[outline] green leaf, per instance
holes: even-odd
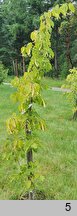
[[[51,19],[51,23],[52,29],[54,27],[54,23]]]
[[[74,13],[75,12],[75,8],[73,4],[71,3],[69,3],[69,10]]]

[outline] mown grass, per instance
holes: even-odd
[[[2,139],[3,141],[6,137],[6,133],[7,135],[6,130],[6,120],[11,114],[13,112],[17,109],[14,108],[16,107],[12,102],[10,99],[10,95],[14,92],[14,90],[11,86],[3,85],[4,84],[0,85],[0,143],[2,143]]]
[[[54,79],[46,77],[43,79],[43,85],[44,83],[47,87],[51,88],[52,87],[61,87],[65,82],[65,80],[57,79],[56,78]]]
[[[37,108],[42,117],[46,120],[47,128],[45,132],[38,132],[37,134],[39,138],[42,142],[42,146],[38,149],[38,153],[35,156],[39,163],[41,172],[45,178],[43,182],[37,184],[41,191],[42,189],[46,195],[46,199],[69,200],[73,200],[77,199],[77,121],[73,121],[72,118],[72,105],[68,102],[66,98],[62,92],[55,92],[51,90],[52,85],[53,86],[61,86],[61,81],[54,81],[51,79],[44,79],[43,81],[48,87],[49,88],[43,91],[43,95],[46,101],[46,106],[44,109],[40,108],[39,109]],[[5,124],[6,119],[11,115],[11,113],[16,111],[16,105],[15,105],[11,102],[9,97],[10,95],[14,90],[13,88],[9,86],[5,86],[1,85],[0,88],[0,145],[3,146],[4,140],[5,140],[7,136]],[[8,190],[10,189],[6,187],[6,161],[5,161],[1,163],[1,170],[0,172],[1,176],[0,178],[1,180],[0,199],[10,199],[10,198],[14,199],[18,193],[19,187],[19,183],[17,186],[17,190],[15,195],[15,190]],[[10,160],[8,163],[8,168],[9,166],[11,170]],[[2,183],[3,181],[5,184],[4,186]],[[63,85],[63,80],[62,83]]]

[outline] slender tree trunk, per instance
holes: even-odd
[[[70,29],[69,16],[68,18],[68,25],[66,29],[66,54],[67,62],[68,70],[69,70],[71,66],[73,69],[73,65],[70,52]]]
[[[27,161],[28,169],[30,169],[31,168],[30,163],[31,162],[33,162],[33,153],[31,148],[27,153]],[[28,198],[29,200],[33,200],[34,199],[34,195],[33,191],[29,191]],[[31,171],[28,177],[28,181],[29,180],[32,182],[32,177],[33,175]],[[32,183],[31,183],[31,184],[32,184]]]
[[[18,62],[16,58],[15,61],[15,74],[18,78]]]
[[[31,167],[31,164],[29,164],[33,162],[33,152],[31,148],[27,151],[27,161],[28,169],[32,168]],[[26,121],[26,132],[27,136],[30,136],[31,134],[31,132],[28,127],[28,121]],[[34,199],[34,195],[33,191],[29,191],[28,197],[29,195],[29,200],[33,200]],[[29,179],[31,181],[31,185],[33,185],[32,179],[33,175],[33,174],[34,173],[30,172],[28,177],[28,181]],[[30,113],[32,112],[32,105],[29,109]],[[31,105],[32,103],[32,97],[31,99]]]
[[[23,74],[23,70],[22,65],[22,61],[20,59],[19,67],[19,71],[21,73],[19,73],[21,77]]]
[[[58,70],[58,61],[57,50],[55,46],[55,64],[56,76],[58,76],[58,72],[57,74]]]
[[[13,59],[13,70],[15,76],[15,63]]]
[[[33,162],[33,152],[31,148],[27,151],[27,163],[28,169],[31,169],[31,164],[29,164]],[[33,200],[34,199],[34,195],[33,191],[30,190],[28,194],[28,198],[29,200]],[[31,181],[31,185],[33,185],[32,180],[33,174],[34,173],[30,172],[28,178],[29,181]],[[27,135],[30,135],[31,132],[30,131],[26,131]],[[27,125],[26,126],[27,128]]]
[[[58,73],[58,43],[59,39],[58,28],[58,24],[56,24],[55,27],[55,75],[57,78],[59,74]]]
[[[23,65],[23,75],[26,70],[25,65],[25,59],[26,58],[22,57]]]
[[[30,167],[29,164],[31,162],[33,162],[33,156],[32,149],[30,149],[27,153],[27,161],[28,167]]]

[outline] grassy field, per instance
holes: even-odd
[[[36,155],[37,159],[40,165],[41,172],[45,178],[43,183],[39,184],[39,186],[44,192],[46,196],[46,199],[61,200],[73,200],[77,199],[77,121],[73,121],[72,118],[72,106],[67,100],[65,96],[62,92],[56,92],[51,90],[51,86],[56,86],[60,87],[63,82],[64,81],[56,81],[58,80],[52,81],[53,80],[48,78],[43,81],[48,87],[49,88],[43,91],[43,95],[46,101],[46,108],[42,109],[38,109],[38,113],[39,111],[45,120],[46,120],[47,128],[45,132],[39,132],[38,134],[39,138],[42,142],[42,147],[38,149],[38,154]],[[0,190],[0,199],[13,199],[17,196],[17,191],[13,190],[14,185],[11,190],[8,188],[6,183],[7,169],[6,161],[1,161],[2,149],[5,140],[7,136],[6,127],[6,123],[5,125],[6,120],[11,114],[11,113],[16,111],[16,105],[13,104],[10,99],[10,95],[14,90],[13,88],[9,86],[1,85],[0,88],[0,144],[1,148],[0,161],[0,179],[1,183]],[[10,161],[8,161],[8,168],[12,169],[12,166],[10,165]],[[18,186],[16,187],[19,187],[19,183]]]

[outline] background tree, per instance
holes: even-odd
[[[38,1],[40,0],[18,0],[14,0],[8,1],[10,0],[5,0],[2,2],[0,2],[0,25],[1,29],[0,32],[0,61],[2,61],[5,66],[9,68],[9,74],[22,75],[27,68],[28,68],[29,62],[29,56],[25,61],[24,57],[22,58],[20,50],[22,46],[27,44],[27,43],[31,41],[30,37],[30,33],[35,29],[37,30],[39,27],[40,16],[43,12],[48,10],[52,10],[52,6],[53,7],[58,4],[61,5],[61,4],[67,2],[71,2],[67,0],[66,1],[62,0],[51,1],[51,0],[48,1],[44,0]],[[53,66],[53,71],[48,73],[47,72],[47,76],[53,76],[65,78],[68,73],[68,69],[72,67],[74,63],[76,64],[77,60],[76,55],[76,31],[77,16],[76,14],[72,16],[68,19],[64,17],[65,21],[64,29],[61,24],[62,20],[62,19],[61,15],[59,20],[55,20],[55,18],[53,18],[55,23],[55,27],[52,34],[52,47],[54,51],[55,55],[53,60],[51,62]],[[61,31],[60,30],[60,24],[61,26]]]
[[[0,45],[0,59],[8,68],[9,66],[9,73],[13,73],[18,76],[18,70],[21,75],[25,70],[25,63],[28,64],[29,62],[27,58],[26,62],[25,62],[23,57],[23,60],[21,56],[20,50],[22,46],[27,44],[30,40],[30,33],[34,30],[32,29],[36,29],[39,27],[39,23],[40,19],[39,17],[41,14],[42,13],[50,7],[50,1],[46,2],[48,1],[41,0],[43,1],[35,0],[31,0],[33,1],[27,0],[14,0],[8,1],[10,0],[6,0],[0,3],[0,15],[1,26]]]

